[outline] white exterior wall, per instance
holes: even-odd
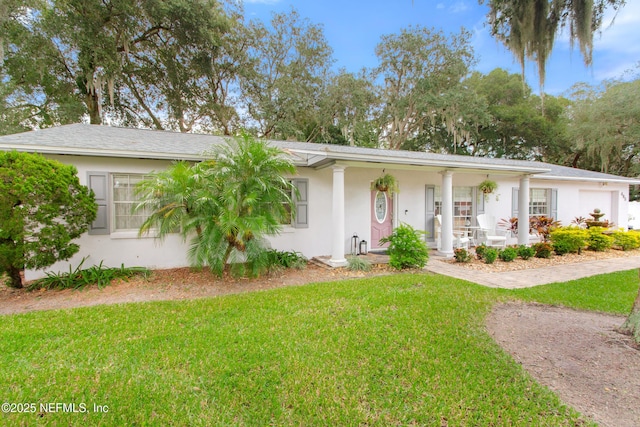
[[[166,237],[162,243],[155,237],[144,237],[138,238],[136,232],[122,232],[109,235],[91,235],[85,234],[75,241],[80,245],[80,251],[67,261],[58,262],[45,270],[25,271],[25,280],[32,280],[44,276],[45,271],[69,271],[69,264],[74,268],[86,257],[83,268],[87,268],[98,264],[102,261],[105,266],[112,267],[119,267],[123,264],[127,267],[142,266],[154,269],[162,269],[188,266],[187,255],[188,244],[183,242],[178,234]],[[102,171],[112,173],[121,173],[142,174],[161,170],[170,165],[169,161],[116,158],[106,158],[75,156],[55,156],[46,156],[66,164],[73,164],[78,170],[79,179],[82,185],[87,185],[87,171]]]
[[[593,209],[598,208],[605,214],[604,219],[614,222],[616,226],[626,228],[628,220],[628,204],[629,194],[628,185],[624,184],[609,183],[603,186],[600,182],[566,181],[539,179],[532,177],[530,183],[530,188],[548,188],[557,189],[558,193],[557,200],[557,218],[563,226],[568,226],[575,218],[580,216],[588,218]],[[485,204],[485,210],[488,215],[495,217],[496,221],[511,217],[512,209],[512,188],[519,188],[519,180],[508,177],[498,178],[490,177],[498,183],[499,187],[495,193],[488,196],[488,200]]]
[[[162,242],[152,237],[138,238],[134,232],[106,235],[83,235],[78,241],[81,250],[68,262],[61,262],[50,267],[47,271],[69,271],[69,263],[74,267],[86,256],[85,267],[103,262],[107,266],[143,266],[156,269],[183,267],[188,265],[187,254],[188,246],[178,234],[169,236]],[[298,251],[309,257],[331,254],[332,206],[332,168],[317,170],[299,167],[297,177],[309,179],[309,228],[284,227],[280,234],[269,239],[273,248],[280,250]],[[531,178],[530,188],[554,188],[558,190],[558,219],[566,226],[577,216],[588,217],[588,212],[581,211],[579,207],[589,206],[589,211],[598,206],[606,215],[605,219],[611,220],[621,227],[626,227],[628,216],[628,185],[611,183],[604,185],[597,182],[555,181]],[[345,233],[343,242],[346,254],[350,253],[351,236],[356,232],[362,241],[371,242],[371,182],[383,173],[381,167],[367,168],[348,166],[345,170]],[[438,171],[398,170],[388,168],[384,171],[395,176],[399,183],[400,191],[394,202],[394,225],[406,223],[419,230],[426,229],[425,190],[426,185],[441,186],[443,177]],[[72,156],[48,156],[64,163],[76,165],[81,184],[87,184],[87,172],[105,171],[111,173],[143,174],[164,169],[169,165],[170,161]],[[512,189],[519,187],[519,176],[488,175],[500,185],[495,192],[485,198],[484,211],[496,222],[503,218],[510,218],[512,214]],[[487,174],[466,174],[453,170],[453,186],[475,186],[487,178]],[[30,280],[44,276],[44,271],[26,271],[26,279]],[[610,200],[610,206],[600,206],[602,200]],[[589,197],[598,203],[591,207]]]
[[[332,170],[329,168],[318,171],[307,168],[299,168],[297,178],[305,178],[309,179],[308,194],[308,214],[309,228],[296,228],[284,226],[280,235],[268,238],[274,249],[286,251],[297,251],[308,257],[331,254],[332,194]]]

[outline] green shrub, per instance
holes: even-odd
[[[553,243],[553,246],[555,254],[561,256],[563,255],[571,252],[571,246],[568,242],[564,241],[560,241],[560,242]]]
[[[520,245],[518,248],[518,256],[524,260],[527,260],[536,255],[536,250],[532,247],[525,245]]]
[[[463,263],[470,262],[472,258],[471,254],[465,249],[463,248],[459,248],[454,250],[454,257],[457,263],[458,262]]]
[[[428,249],[422,237],[425,233],[422,231],[416,230],[408,224],[403,224],[394,229],[391,235],[380,240],[381,243],[389,243],[388,251],[389,257],[389,264],[394,268],[398,270],[408,268],[421,268],[425,266],[429,258]]]
[[[518,252],[516,248],[511,247],[507,247],[500,251],[498,255],[501,260],[505,262],[511,262],[517,258],[518,254]]]
[[[485,244],[481,244],[481,245],[476,246],[475,250],[476,256],[478,260],[482,260],[484,256],[485,250],[486,252],[487,247]]]
[[[498,250],[494,248],[491,247],[487,247],[484,251],[483,257],[486,264],[493,264],[498,256]]]
[[[362,271],[367,272],[372,269],[372,264],[365,258],[360,257],[356,256],[351,256],[347,258],[348,263],[347,268],[352,271]]]
[[[69,268],[69,272],[64,273],[52,272],[46,273],[46,277],[32,282],[26,289],[30,291],[40,289],[74,289],[79,290],[89,285],[96,284],[101,289],[115,279],[121,278],[126,279],[137,275],[141,275],[146,278],[150,275],[150,271],[142,267],[132,267],[126,268],[123,263],[119,268],[104,267],[102,260],[99,265],[95,265],[87,269],[81,268],[86,258],[85,257],[75,269]]]
[[[0,151],[0,281],[6,275],[6,285],[13,288],[23,288],[21,272],[26,269],[41,269],[52,265],[57,261],[68,260],[80,250],[77,239],[85,232],[96,217],[97,208],[93,192],[79,182],[77,169],[73,166],[63,164],[40,155],[14,151],[8,151],[3,147]]]
[[[289,268],[302,269],[306,268],[308,260],[300,252],[286,251],[280,251],[271,249],[266,251],[267,253],[267,266],[268,270],[272,270],[282,268]]]
[[[614,242],[614,238],[610,236],[603,234],[604,228],[600,227],[592,227],[588,229],[589,238],[588,243],[588,249],[595,251],[605,251],[611,248]]]
[[[618,231],[611,234],[614,240],[613,245],[625,251],[640,248],[640,234],[636,232],[630,232]]]
[[[550,243],[546,242],[540,242],[533,245],[531,246],[534,248],[535,252],[535,256],[538,258],[545,258],[547,259],[551,257],[553,249],[553,247]]]
[[[554,229],[550,234],[550,239],[553,245],[554,250],[556,254],[561,255],[568,253],[580,253],[587,245],[589,237],[589,232],[584,229],[576,227],[561,227],[563,228]]]

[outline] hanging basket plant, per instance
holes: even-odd
[[[492,193],[498,188],[498,184],[494,181],[488,179],[483,181],[478,185],[479,190],[485,195],[491,194]]]
[[[385,174],[373,181],[371,188],[373,190],[377,190],[383,192],[395,193],[399,192],[398,184],[394,176],[389,174]]]

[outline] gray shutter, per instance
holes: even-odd
[[[512,212],[511,217],[518,217],[519,209],[519,199],[518,201],[519,195],[519,189],[515,187],[513,188],[512,189]]]
[[[95,197],[95,201],[98,207],[95,221],[90,225],[88,234],[93,235],[105,235],[110,233],[109,226],[108,195],[108,172],[88,172],[87,186],[94,192]]]
[[[298,196],[294,195],[295,217],[293,226],[296,228],[309,228],[308,207],[308,200],[309,196],[308,187],[308,179],[293,179],[292,182],[298,191]]]
[[[435,186],[426,185],[426,195],[425,218],[426,222],[425,231],[427,232],[425,237],[427,242],[435,242]]]
[[[550,217],[557,220],[557,214],[558,190],[554,188],[550,189],[550,204],[549,202],[550,210]]]

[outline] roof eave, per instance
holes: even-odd
[[[30,152],[42,154],[59,155],[93,156],[97,157],[126,158],[156,160],[165,160],[184,161],[199,162],[207,158],[204,153],[200,154],[186,154],[123,150],[107,150],[80,148],[64,147],[53,147],[38,145],[27,145],[3,144],[3,148],[24,152]],[[306,162],[300,159],[292,159],[297,166],[306,166]]]
[[[572,177],[553,175],[548,175],[535,175],[532,177],[536,179],[551,180],[576,181],[597,182],[618,183],[632,185],[630,184],[640,185],[640,179],[626,178],[619,178],[597,177]]]
[[[43,154],[71,155],[105,157],[130,158],[136,158],[156,160],[177,160],[200,161],[204,158],[202,155],[188,154],[164,153],[141,151],[106,150],[79,148],[63,147],[65,148],[43,146],[39,145],[21,145],[5,144],[2,146],[14,150],[24,152],[31,152]]]
[[[357,161],[367,163],[378,163],[420,166],[437,167],[445,169],[461,169],[487,171],[514,172],[522,174],[537,174],[549,172],[549,168],[539,168],[508,165],[485,164],[473,162],[449,161],[442,160],[422,159],[388,156],[383,156],[343,153],[334,153],[306,152],[313,155],[318,156],[314,162],[310,162],[308,166],[320,169],[328,167],[336,162],[345,161]]]

